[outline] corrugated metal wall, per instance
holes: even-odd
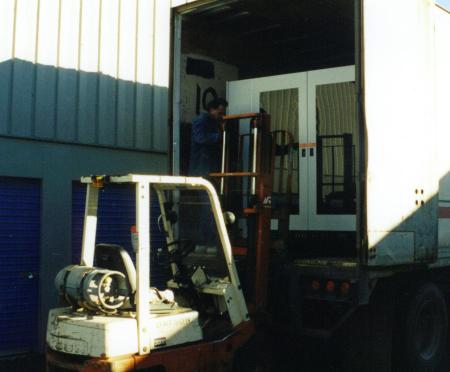
[[[0,135],[14,136],[145,150],[167,151],[168,92],[170,36],[170,7],[181,5],[190,1],[150,0],[0,0]]]

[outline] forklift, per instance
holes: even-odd
[[[267,276],[270,246],[270,221],[273,213],[271,200],[276,159],[286,171],[282,177],[288,185],[292,172],[293,139],[289,133],[280,131],[270,132],[270,116],[264,113],[224,116],[221,172],[210,175],[211,182],[203,178],[174,176],[139,175],[82,177],[81,182],[87,186],[81,262],[61,269],[54,281],[60,297],[66,306],[52,309],[49,314],[47,330],[47,371],[177,371],[222,371],[241,370],[235,355],[255,336],[255,317],[265,311],[267,300]],[[97,218],[99,191],[110,184],[133,184],[136,191],[136,224],[133,228],[134,258],[121,246],[106,243],[96,244]],[[150,261],[166,248],[169,258],[169,277],[164,289],[154,287],[150,281]],[[161,212],[157,222],[166,237],[166,247],[151,247],[150,226],[150,205],[157,201]],[[277,209],[279,219],[288,216],[283,206]]]

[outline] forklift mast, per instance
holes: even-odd
[[[292,154],[294,143],[292,133],[282,130],[271,131],[270,116],[266,113],[248,113],[223,117],[223,135],[221,172],[209,174],[218,182],[222,206],[225,210],[233,212],[237,217],[237,222],[230,232],[233,253],[239,268],[249,306],[253,311],[261,311],[266,307],[271,237],[271,219],[278,218],[278,233],[282,237],[287,237],[289,225],[289,206],[293,168]]]

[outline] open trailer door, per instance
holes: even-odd
[[[434,168],[436,161],[435,121],[434,112],[434,30],[433,16],[434,0],[362,0],[362,48],[363,98],[366,134],[366,151],[367,175],[366,190],[368,258],[369,265],[393,265],[432,260],[435,256],[437,243],[437,199],[438,181]]]

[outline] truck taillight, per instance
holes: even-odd
[[[327,280],[326,286],[326,290],[329,294],[330,293],[334,292],[335,289],[335,285],[334,281],[330,280],[328,282]]]

